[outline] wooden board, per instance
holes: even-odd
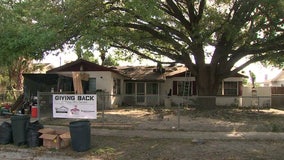
[[[74,87],[75,94],[83,94],[83,90],[82,85],[81,78],[80,74],[81,76],[80,72],[72,72],[73,83]]]

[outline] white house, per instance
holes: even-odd
[[[270,81],[271,85],[271,86],[276,87],[284,87],[284,68],[277,76]]]
[[[52,75],[53,76],[58,74],[56,84],[50,85],[56,92],[77,92],[74,81],[74,73],[81,76],[82,93],[98,93],[98,107],[102,105],[108,108],[113,108],[113,107],[129,105],[138,106],[159,106],[163,105],[170,106],[185,103],[189,103],[198,97],[195,78],[185,66],[168,66],[164,67],[154,66],[128,66],[106,67],[84,60],[80,59],[64,65],[50,70],[46,72],[46,76]],[[240,105],[235,102],[239,102],[242,95],[242,82],[245,76],[238,74],[236,76],[224,79],[220,85],[219,93],[216,99],[216,105]],[[25,78],[29,79],[31,75],[30,75]]]

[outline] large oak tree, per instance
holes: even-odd
[[[87,48],[97,44],[105,49],[112,47],[136,54],[142,58],[146,58],[156,62],[160,62],[165,64],[176,63],[180,63],[185,64],[196,78],[198,87],[198,94],[205,96],[216,95],[219,85],[222,80],[235,74],[250,64],[255,62],[267,60],[274,60],[274,62],[283,62],[284,41],[283,28],[283,1],[279,0],[144,0],[116,0],[94,1],[90,0],[80,1],[69,0],[47,1],[48,0],[30,1],[26,0],[26,5],[20,5],[25,8],[16,11],[24,16],[29,20],[32,29],[26,29],[31,36],[27,39],[21,36],[26,41],[20,41],[14,46],[27,46],[25,42],[33,42],[28,48],[25,53],[31,53],[37,55],[44,51],[60,47],[65,43],[77,43]],[[169,61],[161,61],[161,56],[169,58]],[[235,64],[243,59],[243,63],[238,66]],[[14,49],[13,45],[9,47]]]
[[[103,41],[110,46],[130,51],[144,58],[159,62],[161,55],[170,58],[172,62],[185,64],[196,78],[198,87],[198,94],[205,96],[216,95],[220,83],[223,79],[231,76],[240,71],[248,65],[252,63],[269,59],[277,59],[278,56],[283,58],[284,48],[284,28],[283,1],[279,0],[176,0],[162,0],[132,1],[124,0],[126,1],[108,1],[103,19],[94,19],[89,30],[87,35],[94,35],[93,42],[99,41],[103,44]],[[236,63],[243,59],[243,63],[237,67]],[[208,50],[209,45],[213,50]],[[88,36],[86,39],[90,40]]]

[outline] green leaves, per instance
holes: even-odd
[[[76,44],[80,46],[77,51],[87,56],[97,44],[106,51],[114,47],[122,51],[112,53],[134,53],[143,58],[147,58],[157,62],[161,61],[161,57],[168,57],[161,62],[165,64],[174,62],[186,64],[191,69],[193,74],[198,75],[201,71],[199,70],[209,63],[211,77],[218,76],[225,78],[239,71],[251,63],[268,59],[280,63],[281,59],[275,57],[283,56],[284,45],[283,34],[284,29],[283,22],[283,0],[218,0],[214,1],[204,0],[149,0],[145,1],[137,0],[109,0],[105,1],[83,0],[68,0],[60,1],[40,0],[36,1],[27,0],[19,2],[9,3],[0,2],[0,28],[1,32],[0,39],[0,58],[14,59],[20,55],[38,59],[43,58],[44,52],[60,48],[65,44]],[[234,65],[244,57],[250,57],[247,62],[235,69]],[[206,48],[209,44],[213,49],[209,54]]]

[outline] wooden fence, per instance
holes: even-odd
[[[284,109],[284,87],[271,87],[271,106],[281,109]]]

